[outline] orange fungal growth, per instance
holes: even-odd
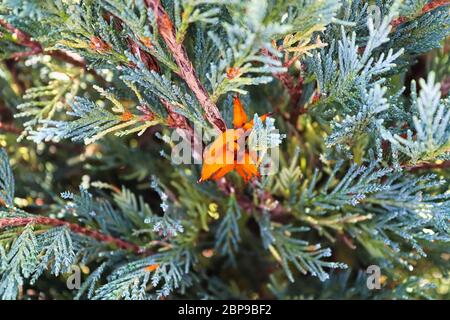
[[[233,100],[233,124],[235,128],[239,128],[243,126],[248,120],[247,114],[246,114],[241,102],[238,96],[235,96]]]
[[[160,264],[154,264],[150,265],[146,267],[145,266],[145,271],[150,272],[152,272],[158,269],[159,265]]]
[[[233,129],[228,129],[220,135],[208,146],[203,155],[203,165],[201,175],[200,182],[210,179],[219,180],[228,173],[234,170],[243,178],[245,182],[249,182],[253,178],[259,175],[257,163],[258,163],[256,153],[245,150],[242,150],[249,132],[253,127],[253,120],[249,121],[241,102],[238,96],[235,96],[233,103]],[[260,117],[261,121],[265,121],[267,114]]]
[[[143,44],[148,48],[152,48],[153,46],[152,42],[150,37],[141,37],[140,39]]]
[[[100,52],[105,52],[110,50],[111,48],[111,47],[108,43],[104,42],[101,38],[95,36],[91,36],[90,41],[90,48],[95,51]]]
[[[229,80],[231,80],[236,77],[240,74],[240,69],[237,67],[228,67],[226,70],[226,75]]]
[[[422,13],[426,13],[436,8],[447,4],[450,3],[450,1],[448,0],[433,0],[435,1],[431,1],[425,5],[422,9]]]
[[[121,115],[121,121],[125,122],[131,120],[133,118],[133,114],[132,113],[128,111],[124,111]]]

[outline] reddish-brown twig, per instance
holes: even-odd
[[[422,7],[421,14],[424,14],[436,8],[449,4],[450,2],[449,0],[435,0],[428,3]],[[397,27],[397,26],[406,22],[410,20],[408,18],[404,16],[400,16],[392,21],[391,24],[393,27]]]
[[[105,234],[98,231],[87,228],[74,223],[69,222],[54,218],[42,217],[22,217],[18,218],[0,218],[0,228],[11,227],[15,227],[24,226],[30,224],[44,225],[56,227],[59,226],[65,226],[69,228],[72,232],[76,233],[81,234],[94,239],[98,241],[119,247],[119,248],[132,251],[137,254],[142,254],[143,252],[140,247],[134,244]]]
[[[43,48],[38,42],[31,40],[31,37],[22,31],[0,19],[0,24],[11,32],[16,35],[18,43],[32,49],[30,51],[17,53],[13,53],[11,57],[14,60],[24,57],[42,53],[44,52]],[[184,140],[191,141],[193,146],[194,133],[186,118],[174,111],[174,107],[167,102],[161,100],[162,103],[166,108],[168,112],[172,127],[180,129]],[[71,64],[84,69],[88,72],[94,75],[95,78],[103,83],[106,81],[93,70],[87,69],[86,63],[83,59],[60,50],[45,51],[45,53],[57,59]],[[143,62],[148,68],[157,72],[159,71],[156,61],[146,53],[141,52],[138,45],[132,40],[128,38],[131,51],[135,53]],[[16,132],[20,133],[20,130],[11,126],[5,126],[4,124],[3,129],[0,125],[0,128],[10,132]]]
[[[14,124],[8,124],[0,122],[0,132],[3,131],[11,133],[19,134],[23,131],[21,129],[14,126]]]
[[[148,7],[153,10],[155,15],[159,32],[167,47],[170,51],[179,69],[177,74],[183,79],[194,94],[203,108],[207,119],[214,127],[221,131],[225,131],[226,127],[225,123],[215,103],[210,99],[209,95],[197,76],[193,66],[182,43],[178,42],[173,24],[169,16],[161,5],[159,0],[146,0],[145,2]]]
[[[179,132],[183,139],[191,143],[192,146],[194,146],[194,131],[190,124],[184,116],[176,112],[174,106],[167,101],[163,99],[159,99],[162,104],[166,109],[168,113],[168,123],[169,127],[174,128],[179,130]],[[147,52],[142,50],[141,49],[138,43],[134,41],[131,37],[127,37],[127,42],[128,46],[133,54],[141,61],[146,68],[157,73],[161,73],[161,70],[156,59]],[[122,30],[122,22],[119,18],[115,16],[108,12],[107,16],[114,16],[115,22],[114,27],[119,30]]]
[[[441,169],[450,168],[450,160],[449,160],[438,163],[422,163],[415,165],[408,164],[406,165],[401,165],[402,168],[409,171],[415,171],[431,169]]]
[[[30,36],[6,22],[0,19],[0,25],[9,31],[17,38],[17,42],[21,45],[29,48],[29,51],[20,52],[16,52],[11,55],[11,58],[16,59],[33,55],[40,53],[44,50],[43,49],[40,43],[35,41],[31,40]]]
[[[0,19],[0,25],[8,30],[17,37],[17,43],[21,45],[29,48],[30,50],[22,52],[16,52],[11,54],[10,59],[14,60],[18,60],[22,58],[44,53],[44,52],[44,49],[40,43],[31,39],[29,35],[4,21]],[[49,55],[54,58],[71,64],[78,67],[85,69],[89,73],[93,75],[96,79],[105,84],[105,80],[100,76],[92,69],[88,69],[85,60],[80,57],[71,54],[61,50],[51,50],[45,52],[45,54]]]
[[[16,60],[21,58],[39,54],[45,52],[42,46],[39,42],[32,40],[30,36],[26,33],[16,28],[12,25],[3,20],[0,19],[0,25],[12,33],[17,39],[17,43],[30,49],[29,51],[19,52],[12,53],[11,58],[16,59]],[[67,54],[68,53],[58,50],[54,50],[52,51],[48,51],[47,54],[59,59],[80,67],[85,67],[85,62]]]
[[[304,107],[299,107],[298,104],[300,99],[303,92],[303,78],[300,73],[297,79],[287,71],[285,72],[277,73],[275,72],[271,74],[280,81],[287,90],[290,97],[290,103],[292,109],[290,115],[290,122],[295,126],[299,115],[305,113],[306,111]],[[279,61],[279,58],[271,54],[266,50],[262,50],[262,53],[267,56],[270,56],[271,58]],[[284,67],[288,68],[292,65],[292,61],[288,61],[282,64]]]

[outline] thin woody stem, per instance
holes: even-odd
[[[286,89],[290,97],[290,102],[292,109],[290,116],[291,123],[295,125],[299,115],[305,113],[306,111],[304,107],[298,107],[298,103],[303,92],[303,78],[300,73],[297,79],[287,71],[279,73],[276,72],[272,73],[273,77],[279,80]],[[261,51],[263,54],[272,58],[279,61],[279,58],[271,54],[266,49]],[[289,68],[293,61],[288,61],[283,64],[283,66]]]
[[[226,125],[216,105],[211,99],[209,95],[197,76],[191,61],[189,59],[183,44],[177,41],[175,29],[173,24],[169,16],[162,6],[159,0],[146,0],[145,3],[150,9],[154,11],[159,32],[165,43],[172,54],[179,69],[178,74],[186,83],[198,100],[205,112],[207,120],[217,129],[223,132],[226,130]]]
[[[8,30],[17,37],[17,42],[21,45],[29,48],[29,51],[19,52],[12,53],[10,58],[13,60],[18,60],[22,58],[44,53],[52,57],[57,59],[71,64],[78,67],[85,69],[89,73],[93,75],[96,79],[104,83],[105,81],[102,77],[97,74],[94,70],[87,69],[86,63],[83,58],[79,59],[78,57],[71,55],[64,51],[60,50],[52,50],[44,52],[44,49],[40,43],[31,39],[31,37],[26,33],[16,28],[10,24],[1,19],[0,20],[0,25]]]
[[[21,129],[16,127],[12,124],[8,124],[0,122],[0,131],[1,131],[12,133],[19,134],[23,131]]]
[[[35,41],[27,34],[4,21],[0,19],[0,25],[4,27],[11,32],[16,35],[19,43],[24,46],[31,48],[31,51],[13,53],[10,57],[14,60],[21,58],[38,54],[44,53],[44,50],[40,43]],[[161,101],[166,108],[172,120],[172,124],[173,126],[183,131],[183,138],[189,141],[192,141],[194,133],[192,128],[184,117],[174,112],[172,106],[168,103],[164,101]],[[69,63],[77,67],[83,68],[94,75],[98,81],[104,82],[104,79],[97,75],[94,70],[87,70],[85,59],[77,59],[77,57],[72,56],[61,50],[53,50],[45,52],[45,53],[55,58]],[[20,129],[0,123],[0,130],[11,132],[20,133]],[[133,52],[140,47],[129,38],[130,45]],[[155,66],[152,70],[158,71],[158,66]],[[137,55],[143,60],[144,60],[141,54]],[[146,64],[146,66],[149,66],[148,60]]]
[[[450,160],[446,160],[441,163],[422,163],[415,165],[411,165],[407,164],[405,165],[401,165],[402,168],[409,171],[415,171],[429,169],[441,169],[450,168]]]
[[[168,123],[169,127],[178,129],[181,133],[182,138],[191,143],[194,135],[194,131],[190,125],[185,117],[180,114],[176,113],[173,106],[167,101],[161,98],[159,100],[166,109],[169,115],[168,119]],[[131,51],[143,64],[146,68],[157,73],[161,73],[161,70],[156,59],[148,53],[141,50],[139,44],[134,41],[131,37],[127,37],[127,42],[128,46]],[[123,23],[121,19],[115,16],[110,13],[107,14],[114,16],[115,20],[114,26],[119,32],[123,29],[122,25]]]
[[[184,140],[194,147],[194,131],[190,124],[184,116],[174,111],[174,106],[164,99],[160,98],[159,100],[166,109],[168,113],[168,123],[169,127],[177,129]],[[160,67],[155,59],[146,52],[142,52],[138,44],[132,39],[128,37],[127,41],[130,48],[133,53],[139,58],[146,68],[155,72],[161,73]],[[118,28],[122,28],[119,22],[116,26]],[[121,20],[116,17],[117,21],[121,21]]]
[[[58,219],[45,217],[21,217],[19,218],[4,218],[0,219],[0,228],[11,227],[15,227],[24,226],[30,224],[46,225],[55,227],[60,226],[65,226],[69,228],[72,232],[76,233],[81,234],[107,244],[113,245],[122,249],[128,250],[132,251],[137,254],[142,254],[143,252],[140,247],[134,244],[102,233],[98,231],[87,228],[74,223],[72,223]]]
[[[31,56],[42,52],[43,49],[40,43],[32,40],[29,35],[18,29],[13,26],[5,21],[0,19],[0,25],[2,26],[16,36],[18,43],[31,49],[29,51],[13,53],[11,57],[14,59],[18,59],[24,57]]]
[[[0,20],[0,25],[2,26],[16,36],[18,44],[29,48],[29,51],[12,53],[11,58],[17,60],[21,58],[43,53],[44,49],[40,43],[31,39],[31,37],[26,33],[17,28],[12,25],[1,19]],[[84,61],[75,59],[75,58],[70,56],[66,53],[62,51],[58,50],[53,50],[53,51],[46,52],[50,55],[80,67],[84,67],[85,65]]]

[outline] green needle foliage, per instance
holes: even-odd
[[[450,299],[450,97],[449,56],[450,2],[438,0],[226,0],[103,0],[0,0],[0,299],[268,299]],[[204,179],[206,154],[188,146],[189,164],[173,160],[182,141],[205,147],[221,132],[238,132],[238,127],[249,127],[247,158],[276,149],[275,163],[263,161],[241,165],[233,157],[230,172],[221,179]],[[380,269],[379,287],[370,287],[369,265]],[[245,126],[232,116],[240,101],[246,111]],[[259,173],[247,181],[243,178],[253,166]],[[276,166],[269,175],[263,174],[263,168]],[[200,129],[204,135],[197,140],[195,133]]]

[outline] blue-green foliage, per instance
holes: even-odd
[[[175,247],[165,252],[153,255],[151,257],[134,261],[116,269],[108,276],[108,283],[98,288],[95,292],[93,299],[114,299],[130,299],[132,300],[141,299],[159,298],[167,296],[175,289],[183,289],[191,283],[191,279],[189,275],[191,264],[196,262],[190,251],[180,247]],[[155,293],[150,295],[145,291],[149,283],[156,289]],[[153,272],[147,271],[145,268],[151,265],[157,265],[157,269]]]
[[[289,224],[284,226],[273,226],[271,230],[265,227],[266,237],[269,235],[269,240],[265,240],[267,248],[275,255],[281,264],[287,276],[292,283],[295,279],[290,267],[292,265],[295,269],[304,274],[310,274],[317,277],[322,281],[328,280],[329,275],[323,268],[340,269],[348,268],[346,264],[326,261],[325,259],[331,256],[331,248],[321,248],[321,244],[311,245],[306,241],[294,236],[298,233],[308,231],[308,228],[304,228],[294,227]]]
[[[8,157],[4,149],[0,149],[0,199],[4,201],[6,204],[11,206],[13,204],[14,190],[14,179],[12,171],[8,161]]]
[[[15,299],[17,296],[19,288],[24,282],[23,278],[29,278],[34,272],[37,261],[37,241],[31,225],[25,229],[17,239],[15,239],[10,249],[6,255],[2,246],[2,260],[0,292],[0,297],[6,300]]]
[[[68,272],[75,262],[76,256],[70,232],[66,227],[58,227],[39,234],[35,236],[33,225],[29,224],[24,229],[18,238],[14,240],[7,254],[2,246],[2,265],[0,269],[1,273],[0,295],[1,299],[15,299],[18,293],[19,287],[23,285],[26,278],[33,284],[47,269],[55,276]]]
[[[449,32],[449,4],[443,4],[424,13],[428,0],[351,1],[343,0],[251,0],[247,1],[191,0],[160,1],[173,25],[169,45],[160,33],[161,22],[145,0],[65,1],[0,0],[0,18],[29,34],[45,50],[39,55],[10,60],[0,67],[1,105],[12,108],[16,123],[30,141],[21,141],[26,148],[11,148],[11,133],[1,134],[0,146],[6,145],[15,167],[22,169],[36,158],[29,174],[40,170],[55,190],[40,190],[25,196],[22,185],[30,181],[18,175],[15,183],[6,150],[0,149],[0,299],[16,299],[24,286],[33,286],[52,276],[63,282],[74,266],[89,266],[89,275],[82,274],[81,288],[71,293],[62,286],[65,296],[83,299],[237,298],[262,297],[267,286],[275,298],[428,298],[436,294],[429,275],[436,269],[447,273],[450,209],[448,170],[438,169],[450,159],[450,115],[446,52],[432,53],[426,66],[427,80],[419,79],[420,93],[412,80],[410,93],[404,90],[418,55],[439,47]],[[258,177],[245,185],[234,172],[219,180],[198,183],[201,167],[194,165],[172,166],[163,158],[167,153],[158,140],[142,135],[149,126],[172,148],[173,142],[166,139],[181,117],[184,130],[199,126],[210,133],[208,108],[217,107],[231,129],[232,97],[240,94],[253,128],[247,142],[255,150],[280,147],[280,170],[275,175]],[[0,27],[0,57],[6,59],[29,50],[6,27]],[[372,262],[382,267],[386,285],[378,292],[368,290],[363,271]],[[85,176],[78,192],[63,191],[60,198],[52,195],[63,190],[73,190],[73,175],[56,181],[55,167],[66,165]],[[80,151],[82,146],[59,145],[63,139],[91,144]],[[281,125],[282,134],[275,132],[274,116]],[[274,111],[263,123],[257,115]],[[117,136],[131,135],[135,138],[119,140]]]
[[[223,55],[217,63],[212,63],[210,70],[207,76],[211,86],[213,99],[217,99],[222,95],[230,91],[245,93],[247,92],[241,88],[245,85],[255,85],[269,82],[272,78],[266,75],[272,72],[280,72],[284,70],[280,62],[269,55],[279,56],[270,43],[270,39],[275,36],[280,34],[284,34],[290,29],[289,26],[278,23],[273,23],[265,24],[264,20],[267,13],[267,5],[266,1],[261,2],[254,0],[247,2],[242,10],[236,10],[233,19],[233,23],[226,22],[222,24],[223,30],[226,36],[225,41],[215,33],[211,31],[207,33],[219,50]],[[239,76],[232,78],[227,77],[226,70],[229,67],[239,69]],[[265,56],[261,52],[262,49],[268,50],[270,54]],[[255,64],[260,62],[260,67]]]
[[[68,272],[75,261],[76,255],[74,251],[73,245],[70,233],[68,229],[64,227],[60,227],[58,228],[54,228],[43,234],[37,235],[37,241],[39,244],[40,253],[39,262],[35,269],[31,283],[33,283],[48,267],[51,261],[51,273],[56,276]]]
[[[228,255],[233,261],[235,252],[238,250],[238,244],[241,239],[240,236],[239,225],[238,225],[241,214],[241,210],[237,203],[235,196],[231,195],[228,203],[228,207],[225,215],[219,225],[218,229],[216,233],[216,240],[215,244],[216,248],[221,255]]]
[[[163,217],[153,215],[145,219],[145,223],[154,225],[153,226],[152,230],[160,235],[164,237],[172,237],[176,236],[180,233],[183,233],[184,228],[180,221],[176,216],[176,211],[173,205],[169,201],[168,196],[162,189],[158,184],[158,180],[154,177],[152,177],[151,188],[156,191],[160,197],[162,202],[160,206],[163,212]]]
[[[105,253],[99,255],[104,262],[82,283],[77,296],[98,299],[139,299],[158,298],[169,295],[175,289],[181,290],[193,283],[189,273],[196,259],[188,245],[177,242],[176,234],[184,231],[178,221],[172,219],[172,224],[163,230],[156,227],[164,218],[158,219],[152,212],[149,206],[124,187],[121,192],[114,195],[114,207],[109,201],[95,198],[86,190],[80,187],[80,193],[63,192],[60,196],[68,202],[60,210],[60,214],[79,217],[79,222],[99,230],[104,234],[131,238],[135,228],[144,233],[151,234],[154,239],[167,236],[170,231],[175,243],[169,245],[169,249],[142,259],[133,258],[123,265],[124,251],[110,252],[105,244],[75,233],[66,226],[45,229],[38,233],[32,222],[20,230],[20,235],[6,249],[0,242],[0,255],[1,259],[0,272],[0,298],[5,299],[15,299],[21,286],[28,280],[32,285],[47,269],[54,277],[70,272],[73,265],[86,263],[98,258],[99,251]],[[3,158],[1,164],[6,173],[10,170],[5,152],[2,150]],[[97,284],[106,269],[109,273],[107,282],[101,286]],[[155,228],[148,230],[144,229],[149,219],[155,221]],[[147,293],[147,286],[150,281],[155,289],[154,293]],[[147,271],[146,266],[157,265],[157,270]],[[5,218],[15,218],[20,217],[13,212]],[[167,199],[162,196],[163,204],[167,205]],[[158,191],[163,192],[155,185]]]
[[[346,169],[346,173],[337,180],[336,176],[342,169],[342,160],[333,169],[326,180],[319,187],[318,182],[322,180],[321,172],[316,169],[311,180],[299,187],[294,188],[298,193],[290,194],[291,207],[299,218],[326,234],[328,228],[345,228],[357,240],[364,244],[368,237],[384,246],[389,246],[391,250],[367,248],[376,260],[388,257],[390,262],[396,262],[407,267],[411,261],[426,255],[423,248],[435,241],[449,242],[450,197],[448,193],[433,193],[437,190],[443,190],[449,185],[447,181],[432,174],[426,174],[416,177],[398,169],[390,168],[383,168],[379,161],[372,161],[367,167],[354,164]],[[286,193],[293,186],[290,177],[295,176],[295,166],[284,170],[275,181],[274,189]],[[266,245],[274,241],[268,224],[262,224],[261,230],[263,239],[268,239]],[[330,225],[331,220],[337,224]]]
[[[409,122],[411,128],[414,127],[414,132],[409,128],[406,132],[406,138],[402,137],[398,134],[393,134],[389,131],[382,128],[381,132],[383,137],[392,143],[393,148],[407,155],[413,163],[430,160],[441,159],[448,159],[450,156],[448,150],[450,143],[450,103],[448,98],[441,100],[440,84],[434,82],[435,77],[434,73],[430,73],[427,83],[422,78],[419,82],[421,86],[421,90],[418,97],[414,80],[411,85],[412,98],[411,105],[413,109],[413,115]]]
[[[440,47],[441,41],[447,37],[450,29],[450,22],[449,5],[447,4],[439,7],[422,15],[417,18],[398,27],[390,37],[390,41],[386,46],[397,48],[404,48],[405,52],[410,55],[417,55],[428,51],[434,48]]]
[[[70,116],[76,117],[79,119],[69,122],[64,121],[46,120],[40,122],[45,126],[37,132],[32,132],[29,138],[35,142],[58,140],[66,138],[69,138],[74,141],[88,141],[97,134],[109,129],[120,122],[120,118],[102,107],[97,105],[91,101],[81,98],[77,98],[72,105],[72,111],[66,113]]]

